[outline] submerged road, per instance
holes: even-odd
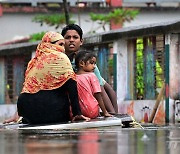
[[[145,125],[141,126],[143,127],[129,128],[123,128],[120,126],[105,127],[89,129],[60,130],[37,130],[36,132],[8,129],[0,129],[0,154],[64,154],[144,154],[142,153],[151,154],[180,154],[180,124],[176,125],[161,126]]]

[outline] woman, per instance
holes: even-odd
[[[24,117],[22,118],[30,124],[44,124],[53,123],[66,122],[70,120],[70,107],[71,105],[73,116],[72,120],[76,120],[80,119],[89,120],[89,119],[81,114],[81,112],[78,101],[77,85],[76,83],[75,74],[70,63],[69,59],[64,52],[64,43],[65,45],[64,39],[61,34],[54,32],[47,32],[43,37],[41,43],[37,47],[35,56],[29,63],[25,75],[25,83],[24,81],[22,92],[19,97],[17,103],[18,115]]]

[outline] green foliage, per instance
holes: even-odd
[[[124,22],[129,22],[133,20],[139,13],[139,11],[134,9],[125,9],[121,8],[123,9],[118,8],[120,9],[115,9],[107,14],[99,14],[91,13],[89,14],[92,21],[98,21],[98,22],[105,30],[105,27],[103,27],[107,24],[110,24],[111,20],[112,22],[113,20],[114,24],[121,24],[123,25]]]
[[[115,10],[109,13],[109,20],[113,20],[115,24],[120,24],[118,23],[122,24],[126,21],[129,22],[133,20],[139,12],[138,10],[123,9],[115,9]]]
[[[44,35],[46,32],[41,32],[39,33],[35,33],[30,35],[30,38],[32,38],[28,41],[32,42],[35,42],[41,40]]]
[[[113,67],[113,59],[109,59],[108,61],[108,65],[109,67]]]
[[[144,70],[143,55],[143,47],[144,49],[143,43],[143,39],[138,39],[137,42],[136,51],[137,49],[136,56],[136,95],[138,98],[142,98],[144,95]]]
[[[108,66],[110,76],[111,75],[113,75],[113,59],[109,59],[108,62]]]
[[[156,75],[157,73],[156,78],[156,87],[161,88],[163,84],[163,80],[162,80],[161,76],[163,73],[163,71],[158,61],[156,59]]]
[[[138,10],[132,9],[114,9],[114,10],[110,12],[107,14],[99,14],[91,13],[89,14],[91,19],[94,23],[96,21],[98,22],[100,26],[99,28],[101,28],[101,26],[104,30],[105,32],[105,25],[108,24],[110,25],[110,22],[113,21],[115,25],[116,24],[120,24],[119,23],[123,25],[124,21],[129,22],[133,20],[139,12]],[[34,22],[40,23],[41,27],[44,24],[46,24],[50,26],[55,26],[56,29],[65,25],[66,23],[66,21],[65,14],[54,14],[50,15],[39,15],[35,16],[32,20]],[[71,19],[72,17],[71,13],[69,16],[69,23],[75,23],[75,21]],[[91,30],[91,33],[95,33],[98,28]]]
[[[148,58],[153,59],[152,57],[144,57],[144,45],[143,40],[142,38],[138,38],[136,42],[136,72],[135,76],[136,76],[135,80],[136,88],[136,95],[138,99],[143,98],[144,95],[145,97],[145,84],[146,84],[153,83],[149,80],[151,80],[151,77],[145,75],[144,73],[148,73],[143,71],[146,64],[144,64],[144,60],[147,61],[149,61]],[[156,73],[154,77],[155,77],[156,84],[156,88],[161,88],[163,84],[163,78],[162,80],[163,70],[159,62],[157,60],[152,63],[155,63],[155,69]],[[151,45],[150,42],[148,42],[148,45]],[[147,79],[150,82],[148,83],[147,83]],[[145,77],[145,76],[146,76],[146,80]]]
[[[90,15],[92,21],[98,21],[99,20],[101,22],[109,22],[107,16],[103,14],[99,14],[92,13],[88,14]]]
[[[38,15],[34,17],[32,21],[35,22],[40,23],[41,25],[41,27],[44,23],[50,26],[55,26],[56,29],[60,27],[62,25],[66,24],[66,22],[65,15],[63,14],[55,14],[51,15]],[[75,23],[75,21],[73,20],[68,21],[71,23]],[[71,19],[71,14],[70,17]]]

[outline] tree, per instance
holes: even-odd
[[[65,0],[63,0],[64,10],[66,22],[66,25],[70,24],[69,23],[69,13],[67,5],[67,1]]]
[[[44,23],[50,26],[55,26],[56,30],[57,29],[60,27],[61,27],[67,23],[67,18],[66,20],[65,14],[54,14],[50,15],[38,15],[34,17],[32,21],[35,22],[36,22],[40,23],[41,27]],[[75,23],[75,21],[73,20],[69,20],[68,18],[68,23]],[[71,17],[71,16],[72,15],[68,16]]]
[[[65,24],[68,25],[69,23],[73,23],[76,21],[70,20],[71,15],[69,15],[68,7],[67,5],[67,1],[65,0],[63,0],[64,12],[64,14],[59,15],[61,14],[45,15],[39,15],[34,17],[33,20],[35,22],[39,22],[41,25],[42,27],[43,23],[45,23],[50,26],[55,26],[56,29]]]
[[[93,22],[97,21],[100,26],[98,27],[96,27],[90,30],[89,33],[95,33],[99,28],[103,28],[105,32],[105,25],[110,25],[111,22],[114,22],[114,24],[119,24],[119,23],[123,25],[124,22],[129,22],[133,20],[139,12],[138,10],[132,9],[114,9],[114,10],[110,12],[107,14],[99,14],[91,13],[89,14],[90,16],[91,21]],[[67,9],[65,12],[65,14],[61,14],[43,15],[38,15],[33,18],[33,22],[37,22],[43,25],[44,23],[50,26],[55,26],[56,29],[65,25],[66,24],[71,23],[75,23],[75,21],[71,19],[72,17],[72,15],[68,13]]]
[[[105,32],[105,25],[109,24],[108,25],[110,26],[110,23],[113,22],[115,24],[119,24],[123,25],[125,21],[126,22],[129,22],[133,20],[139,13],[140,12],[136,9],[125,9],[121,8],[123,9],[115,9],[107,14],[100,14],[90,13],[90,17],[93,22],[96,22],[97,21],[100,26],[98,27],[93,28],[90,32],[91,33],[93,33],[98,30],[96,29],[103,28]]]

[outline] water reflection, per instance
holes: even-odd
[[[92,131],[81,132],[78,137],[77,149],[77,153],[80,154],[85,154],[83,153],[90,154],[98,154],[99,152],[100,140],[99,135],[97,130],[90,130]]]
[[[0,130],[0,153],[3,154],[40,154],[96,154],[145,154],[180,154],[180,127],[178,126],[176,127],[166,128],[156,128],[158,127],[141,129],[139,128],[125,128],[115,127],[95,129],[75,130],[63,130],[36,132],[24,132],[16,130]]]

